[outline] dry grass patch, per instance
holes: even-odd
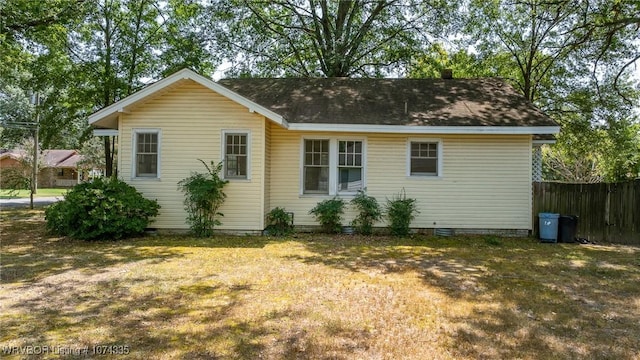
[[[91,349],[93,345],[127,345],[131,358],[190,359],[197,358],[238,359],[256,358],[277,359],[319,358],[324,359],[396,359],[555,358],[632,359],[640,355],[640,248],[619,246],[549,245],[524,239],[474,238],[420,238],[400,240],[379,238],[305,236],[276,239],[261,237],[218,237],[210,240],[184,237],[148,237],[116,242],[82,242],[46,235],[41,211],[0,211],[2,227],[0,314],[0,347],[61,346]]]

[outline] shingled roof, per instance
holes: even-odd
[[[381,79],[359,78],[244,78],[240,79],[223,79],[217,82],[232,91],[280,115],[289,123],[320,124],[391,125],[417,126],[497,126],[554,127],[559,125],[502,80],[490,78],[480,79]]]

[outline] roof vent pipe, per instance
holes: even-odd
[[[453,74],[452,69],[442,69],[441,72],[441,78],[444,79],[453,79]]]

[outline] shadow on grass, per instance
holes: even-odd
[[[306,247],[312,254],[308,256],[291,256],[295,260],[312,264],[322,264],[350,271],[377,271],[383,273],[415,272],[426,285],[435,287],[448,296],[451,302],[472,303],[471,316],[451,317],[456,329],[452,335],[456,356],[475,358],[569,358],[634,359],[640,354],[640,309],[637,302],[640,297],[640,248],[613,246],[585,246],[569,244],[541,244],[530,239],[501,239],[493,237],[445,238],[419,238],[405,239],[346,237],[334,239],[320,237],[306,243]]]
[[[90,353],[95,345],[121,347],[125,345],[133,358],[226,359],[270,358],[285,359],[314,358],[348,359],[367,347],[366,336],[342,324],[330,324],[313,328],[349,343],[331,354],[323,355],[327,347],[319,344],[307,326],[296,322],[309,316],[304,310],[289,307],[267,313],[245,314],[254,302],[262,296],[252,282],[239,282],[228,274],[219,277],[214,267],[199,271],[199,265],[207,266],[209,249],[233,254],[236,249],[260,249],[270,243],[291,240],[260,237],[219,237],[212,239],[195,239],[182,236],[168,237],[146,237],[113,242],[87,242],[49,236],[45,231],[41,212],[3,213],[1,286],[0,301],[2,308],[0,315],[3,332],[0,336],[0,345],[8,347],[43,346],[67,346],[74,349],[89,349],[89,356],[72,354],[68,358],[90,358],[100,355]],[[233,268],[234,261],[221,256],[224,267]],[[30,358],[41,358],[36,354]],[[12,216],[11,221],[3,221]]]
[[[195,239],[184,235],[165,237],[150,236],[112,241],[84,241],[55,236],[46,232],[41,210],[14,210],[2,212],[2,226],[0,230],[3,252],[2,270],[0,274],[0,283],[17,283],[30,282],[43,277],[65,272],[71,269],[80,270],[85,273],[97,273],[102,269],[117,265],[142,261],[149,262],[159,262],[184,256],[185,248],[261,248],[275,240],[264,237],[223,237]]]

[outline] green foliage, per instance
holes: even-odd
[[[160,206],[157,201],[144,198],[135,188],[117,179],[97,179],[91,182],[81,183],[70,190],[63,200],[52,205],[46,209],[45,214],[48,229],[57,234],[85,240],[110,239],[118,239],[141,234],[150,222],[150,218],[157,216]]]
[[[449,52],[440,43],[434,43],[421,54],[415,55],[413,60],[410,65],[408,77],[413,78],[440,78],[442,70],[451,68],[454,78],[467,78],[488,77],[494,75],[488,63],[482,61],[478,56],[468,52],[464,49],[453,52]],[[495,67],[495,63],[490,65]]]
[[[382,76],[394,71],[409,61],[416,50],[429,41],[431,36],[439,34],[448,23],[448,15],[457,8],[442,1],[396,1],[384,0],[372,2],[366,1],[335,1],[323,0],[307,3],[291,0],[274,2],[230,1],[216,0],[214,4],[215,13],[211,16],[220,20],[220,25],[229,30],[217,32],[217,42],[223,46],[223,50],[232,61],[238,63],[237,51],[245,54],[234,75],[246,73],[263,76],[280,76],[284,75],[340,77],[356,75],[365,76]]]
[[[276,207],[270,211],[267,215],[267,220],[269,224],[267,227],[268,233],[271,235],[280,236],[284,236],[290,234],[293,230],[293,215],[285,210],[286,209],[280,207]]]
[[[379,204],[375,198],[366,194],[366,191],[358,191],[358,194],[351,200],[351,204],[355,206],[358,211],[358,215],[352,220],[352,225],[358,233],[365,235],[370,235],[372,232],[372,228],[374,223],[382,218],[382,211]]]
[[[416,199],[407,198],[404,189],[391,199],[387,199],[386,210],[387,216],[389,220],[389,228],[392,235],[399,236],[407,236],[410,231],[410,226],[411,222],[419,211],[417,210]]]
[[[210,167],[203,160],[197,159],[207,168],[207,173],[192,173],[192,175],[178,182],[178,189],[185,194],[184,206],[188,214],[187,221],[194,235],[200,237],[208,237],[212,235],[214,227],[222,224],[217,217],[225,216],[218,211],[226,199],[226,195],[223,191],[224,186],[229,182],[219,177],[223,166],[222,161],[216,165],[212,160]]]
[[[323,229],[327,233],[340,233],[342,229],[341,217],[344,212],[345,202],[344,200],[337,197],[332,198],[334,199],[329,199],[319,202],[309,213],[315,216],[320,223]]]

